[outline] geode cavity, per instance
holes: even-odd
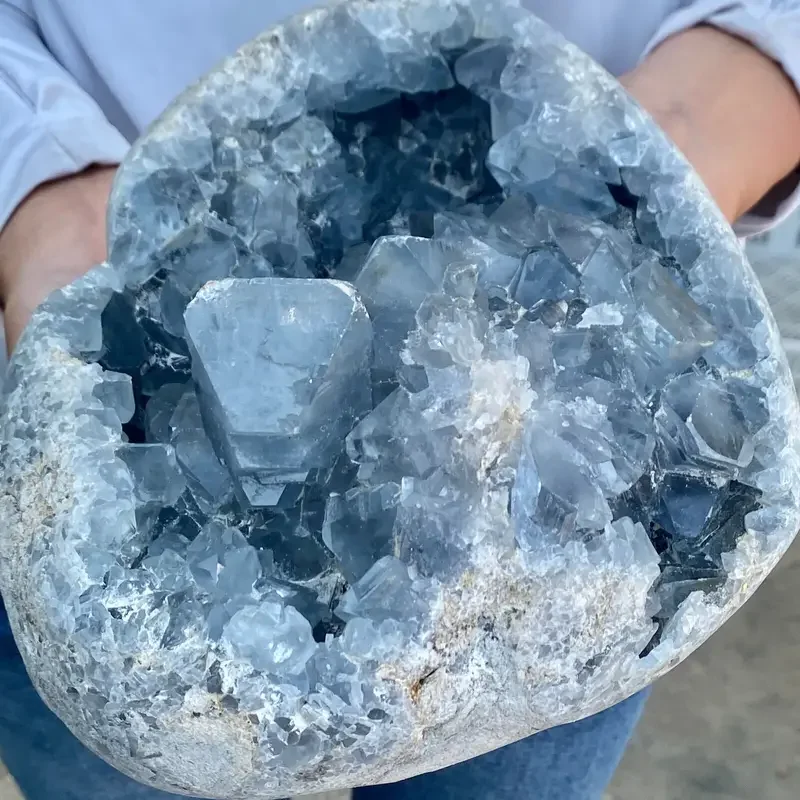
[[[134,147],[117,175],[109,216],[110,262],[49,299],[30,324],[10,367],[0,441],[0,582],[18,644],[38,691],[79,738],[119,769],[153,786],[212,798],[269,798],[396,779],[444,766],[604,708],[638,690],[682,660],[743,603],[782,555],[800,523],[797,401],[773,320],[739,245],[690,167],[619,85],[584,55],[513,3],[490,0],[353,0],[300,15],[249,44],[181,97]]]

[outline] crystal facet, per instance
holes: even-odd
[[[268,501],[288,483],[302,483],[309,469],[326,465],[341,449],[343,437],[371,407],[369,371],[372,347],[372,330],[364,306],[349,284],[334,281],[267,278],[207,283],[188,306],[185,315],[187,335],[193,358],[193,373],[200,391],[199,400],[209,425],[209,431],[246,500],[253,505],[275,505]]]

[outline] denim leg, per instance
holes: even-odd
[[[176,795],[155,790],[139,784],[111,767],[81,744],[46,706],[32,686],[8,628],[5,614],[0,604],[0,725],[0,757],[17,783],[25,800],[175,800]]]
[[[609,709],[579,722],[554,728],[464,763],[394,784],[356,789],[353,800],[600,800],[616,769],[643,709],[649,690],[645,690]]]
[[[467,762],[395,784],[355,789],[354,800],[540,800],[599,800],[612,777],[642,711],[649,689],[597,715],[575,723],[555,728]],[[175,795],[148,788],[119,773],[83,746],[45,705],[32,686],[9,630],[0,604],[0,756],[28,800],[174,800]]]

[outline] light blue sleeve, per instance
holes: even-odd
[[[49,180],[78,172],[93,163],[114,164],[121,160],[129,146],[125,138],[109,123],[96,103],[55,60],[41,41],[30,8],[30,0],[0,0],[0,229],[4,225],[15,208],[32,189]]]
[[[746,39],[781,65],[800,91],[800,0],[740,0],[736,2],[721,0],[697,0],[683,3],[682,8],[669,16],[647,46],[647,54],[669,36],[702,23],[708,23]],[[800,164],[798,169],[780,184],[750,213],[738,221],[734,228],[740,236],[751,236],[762,232],[782,221],[800,206]]]

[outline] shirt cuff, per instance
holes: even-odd
[[[120,163],[131,145],[104,117],[65,119],[44,124],[34,116],[28,116],[15,130],[3,130],[3,153],[0,162],[0,186],[5,188],[0,194],[0,231],[16,208],[30,192],[45,182],[78,173],[93,164],[112,165]]]
[[[779,3],[761,2],[725,2],[721,0],[702,0],[689,4],[668,17],[646,47],[643,58],[670,36],[701,24],[709,24],[745,39],[779,63],[800,92],[800,7],[779,9]],[[800,206],[800,167],[773,188],[754,209],[736,222],[733,228],[739,236],[747,237],[759,234],[773,227],[785,219]]]

